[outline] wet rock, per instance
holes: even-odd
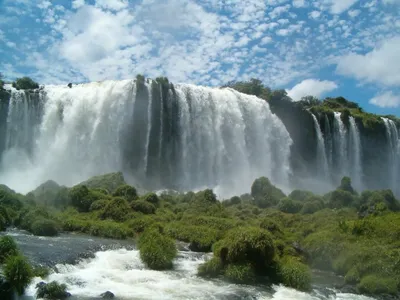
[[[72,83],[68,83],[70,84],[66,85],[70,88],[72,88]]]
[[[113,293],[109,291],[106,291],[106,292],[100,295],[102,299],[114,299],[114,297],[115,297]]]

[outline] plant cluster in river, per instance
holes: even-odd
[[[252,284],[281,283],[300,290],[309,290],[312,282],[310,268],[332,271],[344,277],[346,283],[356,286],[360,293],[371,294],[397,294],[400,290],[400,204],[390,190],[356,192],[352,187],[350,178],[344,177],[336,189],[324,195],[317,195],[308,191],[296,190],[286,195],[266,177],[257,178],[249,189],[251,193],[233,197],[219,202],[212,190],[182,193],[169,190],[160,194],[148,193],[139,195],[136,189],[126,183],[121,172],[96,177],[70,188],[60,186],[53,182],[45,184],[25,196],[14,192],[5,186],[0,187],[0,224],[2,229],[13,225],[39,235],[55,235],[59,230],[82,232],[97,236],[122,239],[137,238],[141,258],[147,267],[158,270],[173,268],[173,261],[177,253],[174,240],[187,242],[191,251],[213,252],[213,257],[199,268],[198,275],[206,277],[220,277],[232,282]]]

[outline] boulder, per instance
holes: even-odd
[[[114,297],[115,297],[113,293],[109,291],[106,291],[106,292],[100,295],[102,299],[114,299]]]

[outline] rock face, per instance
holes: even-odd
[[[113,293],[109,291],[106,291],[106,292],[100,295],[102,299],[114,299],[114,297],[115,297]]]

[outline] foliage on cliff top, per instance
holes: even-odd
[[[37,89],[39,88],[39,84],[28,77],[23,77],[21,78],[17,78],[12,84],[12,86],[18,90]]]

